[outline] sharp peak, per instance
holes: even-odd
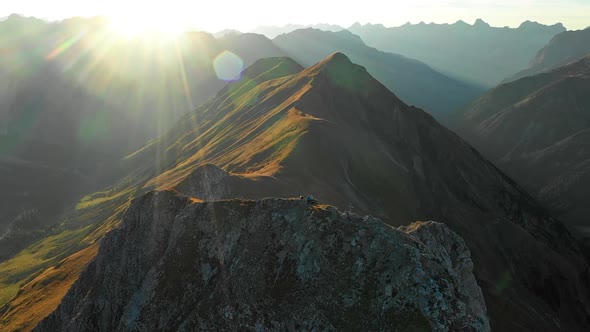
[[[367,71],[364,67],[354,63],[344,54],[340,52],[335,52],[320,62],[302,72],[302,75],[307,76],[314,76],[319,75],[324,76],[337,85],[344,86],[350,88],[354,87],[354,90],[358,90],[367,89],[369,86],[369,82],[377,82]]]
[[[490,27],[490,25],[482,19],[480,18],[478,18],[474,23],[473,25],[476,26],[486,27]]]
[[[344,53],[340,52],[334,52],[323,60],[322,59],[321,63],[335,62],[339,62],[337,63],[343,62],[349,64],[354,64],[350,60]]]

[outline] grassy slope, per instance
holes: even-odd
[[[132,188],[123,188],[118,191],[111,191],[110,199],[104,199],[104,193],[98,193],[84,198],[78,205],[76,209],[53,234],[33,244],[11,259],[0,264],[0,323],[0,331],[29,330],[56,308],[71,285],[77,278],[79,274],[95,256],[98,248],[97,241],[109,231],[118,225],[135,192]]]

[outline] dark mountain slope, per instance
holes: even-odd
[[[442,220],[462,236],[473,252],[476,276],[483,289],[493,328],[502,330],[521,329],[559,329],[581,330],[588,325],[587,265],[573,237],[529,196],[470,146],[421,110],[406,105],[384,86],[371,77],[363,67],[354,65],[342,54],[336,53],[318,64],[299,73],[253,85],[234,83],[164,136],[127,159],[128,168],[137,170],[148,180],[144,188],[175,188],[198,198],[210,200],[235,197],[260,198],[267,196],[294,196],[312,192],[324,202],[338,206],[352,206],[360,212],[377,215],[393,225],[405,224],[409,220]],[[158,156],[156,165],[149,162]]]
[[[542,48],[531,61],[528,68],[517,73],[506,79],[505,82],[513,81],[523,77],[534,75],[551,70],[579,60],[584,57],[590,54],[590,27],[584,30],[572,31],[566,31],[559,34],[552,38],[547,45]]]
[[[403,100],[409,103],[425,109],[437,117],[464,106],[484,90],[480,87],[448,77],[434,70],[425,64],[420,62],[400,55],[383,52],[368,46],[357,36],[347,31],[330,32],[313,29],[303,29],[294,31],[277,37],[272,41],[298,62],[305,66],[310,66],[320,61],[334,52],[343,52],[349,56],[351,60],[366,67],[369,73],[375,77]]]
[[[547,26],[533,22],[523,22],[518,28],[498,27],[493,27],[481,20],[477,20],[472,26],[460,20],[454,24],[436,24],[432,23],[408,24],[398,27],[387,28],[381,25],[365,25],[355,24],[348,29],[362,38],[368,45],[385,51],[399,54],[422,61],[445,74],[486,86],[493,86],[497,84],[508,76],[526,67],[528,63],[538,50],[544,46],[553,36],[566,30],[561,24]]]
[[[585,133],[590,127],[590,56],[579,61],[546,73],[524,78],[495,88],[477,100],[462,113],[458,131],[484,154],[550,207],[553,212],[573,228],[588,227],[589,223],[586,203],[589,183],[587,177],[589,152],[587,148],[590,141]]]

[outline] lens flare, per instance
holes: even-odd
[[[232,81],[239,80],[241,73],[244,68],[244,63],[242,59],[237,55],[229,51],[224,51],[215,58],[213,63],[216,74],[219,79],[227,81]]]

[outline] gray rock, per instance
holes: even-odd
[[[374,218],[340,212],[331,206],[309,206],[301,200],[267,198],[259,201],[239,200],[198,203],[173,191],[150,192],[135,200],[126,215],[121,228],[113,231],[104,238],[97,258],[86,269],[55,311],[37,327],[35,331],[57,331],[252,330],[327,331],[346,330],[397,331],[490,331],[484,299],[472,273],[473,265],[468,248],[459,236],[444,225],[436,222],[418,222],[406,227],[394,228]]]

